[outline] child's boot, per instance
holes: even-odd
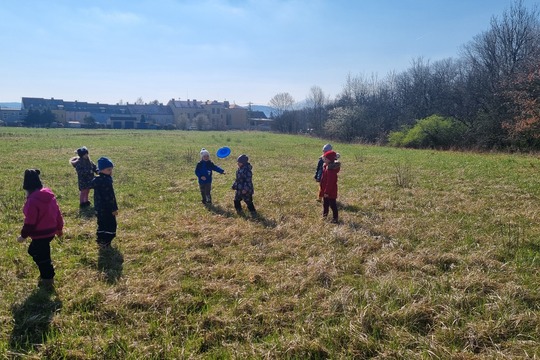
[[[45,290],[53,290],[54,288],[54,279],[55,278],[47,279],[40,278],[38,282],[38,287],[39,287]]]

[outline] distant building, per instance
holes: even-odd
[[[263,111],[249,111],[248,113],[249,129],[251,130],[266,131],[270,131],[273,123],[275,119],[268,119],[266,115]]]
[[[22,123],[26,117],[27,115],[27,111],[20,109],[14,109],[0,108],[0,121],[2,121],[4,125],[16,126]]]
[[[132,116],[113,116],[109,118],[108,122],[107,122],[110,127],[114,129],[134,129],[138,128],[137,125],[139,122],[136,117]]]
[[[170,107],[162,104],[148,104],[140,105],[127,105],[127,113],[136,118],[138,122],[157,124],[162,126],[172,124],[174,123],[174,115]]]
[[[247,109],[234,104],[231,105],[228,101],[221,102],[208,100],[202,102],[195,99],[191,100],[179,100],[171,99],[167,104],[172,110],[175,119],[175,123],[180,124],[188,129],[236,130],[244,130],[248,128],[247,117]],[[200,121],[207,121],[202,125]]]
[[[208,101],[201,102],[194,99],[182,101],[171,99],[167,105],[159,104],[118,104],[114,105],[73,101],[66,101],[59,99],[50,99],[22,97],[22,111],[26,114],[31,110],[45,111],[50,110],[56,117],[56,121],[62,123],[78,122],[84,126],[88,118],[92,118],[97,124],[114,128],[126,128],[139,129],[162,127],[171,127],[175,126],[186,129],[215,130],[243,130],[249,128],[247,112],[246,108],[228,102]]]

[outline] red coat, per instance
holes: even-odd
[[[337,199],[338,192],[338,188],[337,184],[338,180],[338,174],[340,170],[340,162],[335,162],[330,164],[324,164],[323,169],[322,175],[320,183],[320,188],[319,197],[324,197],[325,193],[327,196],[325,197],[332,199]]]

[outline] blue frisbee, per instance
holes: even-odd
[[[218,158],[225,158],[230,155],[231,151],[232,150],[228,147],[225,146],[218,149],[216,154]]]

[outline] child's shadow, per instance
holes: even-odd
[[[227,217],[233,217],[235,213],[231,212],[231,211],[226,209],[219,205],[209,204],[207,204],[206,207],[208,210],[218,215],[224,216]]]
[[[93,206],[89,206],[89,207],[80,208],[79,211],[79,217],[82,218],[88,219],[93,218],[95,214],[95,210]]]
[[[338,209],[344,210],[344,211],[357,213],[361,211],[361,209],[360,207],[356,205],[346,204],[339,202],[337,202]]]
[[[38,288],[31,293],[22,304],[14,305],[11,310],[13,315],[14,325],[10,339],[10,349],[14,352],[27,352],[33,350],[33,347],[44,342],[48,337],[49,328],[54,316],[62,307],[62,303],[54,289]]]
[[[274,220],[266,218],[265,216],[259,213],[256,213],[258,214],[252,216],[244,215],[248,220],[258,223],[262,225],[266,228],[274,228],[277,226],[277,222]]]
[[[109,247],[107,248],[100,248],[99,251],[97,269],[103,273],[105,278],[105,281],[110,284],[114,284],[118,281],[122,274],[123,270],[123,265],[124,259],[122,253],[117,249],[113,247]]]

